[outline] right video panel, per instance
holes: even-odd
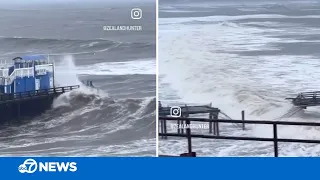
[[[159,156],[314,156],[318,156],[320,152],[320,134],[318,121],[320,117],[320,112],[317,106],[320,105],[319,68],[320,50],[320,1],[257,1],[251,0],[241,1],[223,0],[219,1],[195,0],[183,1],[159,0],[159,133]]]

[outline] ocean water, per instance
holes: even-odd
[[[295,97],[299,92],[319,90],[320,44],[320,1],[243,1],[239,2],[235,1],[160,1],[159,20],[159,97],[163,105],[188,104],[198,104],[202,105],[211,103],[233,119],[241,119],[241,111],[245,109],[246,119],[257,120],[274,120],[286,113],[292,108],[291,103],[284,99],[288,97]],[[200,156],[273,156],[273,144],[264,142],[193,139],[193,150]],[[272,127],[265,125],[247,125],[247,130],[243,131],[239,127],[232,125],[220,125],[220,135],[266,137],[272,137]],[[320,145],[296,143],[279,143],[279,156],[320,156]],[[320,139],[320,130],[316,127],[279,126],[278,132],[280,138]],[[182,138],[171,138],[159,141],[159,154],[169,154],[176,155],[187,151],[187,140]],[[279,119],[283,121],[296,121],[319,122],[320,117],[319,108],[315,107],[300,111],[292,116]],[[208,130],[201,129],[199,133],[208,134]]]
[[[0,58],[2,62],[10,62],[14,57],[32,54],[50,54],[50,59],[56,62],[56,70],[55,81],[60,86],[81,84],[82,81],[91,80],[98,90],[92,90],[82,87],[78,90],[64,94],[55,99],[50,109],[40,116],[23,122],[4,125],[0,129],[0,156],[7,156],[15,155],[22,156],[155,156],[156,150],[155,104],[156,90],[156,44],[155,3],[147,2],[126,3],[122,4],[92,3],[88,2],[84,4],[80,3],[70,5],[62,4],[41,5],[37,4],[5,6],[0,7]],[[142,31],[104,31],[103,26],[109,25],[135,25],[142,26]],[[144,12],[141,20],[131,20],[130,10],[138,6]]]

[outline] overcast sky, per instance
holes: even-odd
[[[74,2],[78,2],[76,3],[83,2],[89,3],[94,2],[101,2],[110,3],[127,2],[146,2],[144,1],[152,2],[156,2],[156,0],[0,0],[0,4],[35,4],[35,3],[38,4],[58,3],[63,2],[63,3]]]

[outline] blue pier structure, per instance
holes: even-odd
[[[34,55],[30,56],[17,57],[13,59],[13,65],[8,67],[2,67],[0,70],[0,93],[7,94],[14,94],[32,91],[41,90],[46,90],[54,87],[54,63],[50,62],[48,58],[42,55]],[[9,66],[6,63],[5,66]]]
[[[9,63],[5,62],[0,64],[0,123],[4,121],[15,119],[20,119],[23,117],[33,117],[38,115],[50,108],[54,98],[63,93],[75,89],[79,88],[79,85],[62,87],[55,87],[55,78],[54,80],[55,69],[54,62],[49,60],[49,56],[41,55],[27,55],[29,56],[16,57]]]

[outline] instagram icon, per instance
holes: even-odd
[[[142,10],[139,8],[133,8],[131,11],[131,17],[132,19],[136,19],[137,20],[142,18]]]

